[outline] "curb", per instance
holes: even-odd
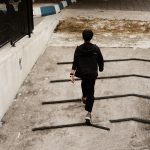
[[[33,9],[33,15],[38,17],[42,16],[46,16],[56,14],[58,13],[63,9],[69,5],[73,3],[76,3],[76,0],[64,0],[59,3],[54,5],[49,6],[35,7]]]

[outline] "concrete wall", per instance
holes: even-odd
[[[45,18],[44,19],[41,23],[36,26],[31,38],[25,37],[18,42],[16,43],[16,47],[11,47],[9,44],[4,47],[0,49],[0,121],[4,115],[13,101],[13,100],[17,93],[19,89],[19,88],[25,79],[35,63],[39,56],[43,53],[47,46],[47,44],[51,34],[58,23],[59,19],[58,18],[60,17],[56,17],[57,15],[53,16],[49,16]]]

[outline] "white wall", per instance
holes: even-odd
[[[47,44],[51,34],[58,23],[59,19],[58,15],[53,15],[55,16],[51,16],[45,17],[43,21],[35,27],[34,33],[33,33],[31,38],[28,38],[28,36],[25,37],[18,42],[16,43],[16,47],[12,47],[8,44],[2,48],[0,50],[0,121],[4,115],[7,111],[18,91],[21,85],[25,79],[35,63],[38,58],[45,50],[47,46]],[[21,64],[19,64],[19,59],[21,59]]]

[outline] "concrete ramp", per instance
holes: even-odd
[[[2,149],[7,149],[11,144],[11,150],[19,150],[22,148],[27,150],[40,149],[45,150],[49,149],[62,150],[88,149],[103,150],[129,150],[134,149],[138,150],[145,149],[149,149],[150,127],[149,122],[150,92],[150,53],[149,49],[117,48],[101,48],[105,61],[105,68],[103,73],[100,73],[95,87],[95,96],[96,98],[93,110],[92,122],[98,126],[84,126],[84,118],[86,113],[84,109],[84,105],[80,102],[81,92],[79,78],[73,85],[69,80],[69,75],[71,68],[71,64],[75,47],[54,46],[50,46],[39,59],[21,88],[12,106],[3,119],[5,123],[3,127],[0,129],[1,137],[2,137],[1,144]]]

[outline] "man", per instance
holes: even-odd
[[[90,42],[93,37],[93,33],[92,30],[87,29],[82,32],[84,43],[77,47],[74,54],[74,59],[72,67],[72,70],[70,74],[70,78],[73,84],[75,81],[75,76],[81,78],[82,81],[81,82],[82,93],[83,95],[81,99],[85,105],[85,109],[87,112],[87,114],[85,118],[87,124],[91,122],[91,114],[94,102],[94,88],[96,79],[98,75],[98,68],[99,66],[99,71],[103,72],[104,64],[103,57],[100,50],[98,46],[95,45]]]

